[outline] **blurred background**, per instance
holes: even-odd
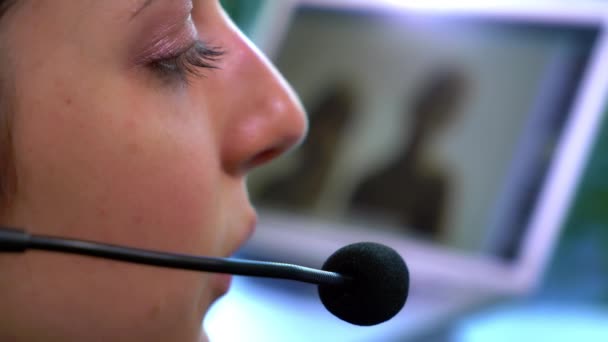
[[[489,129],[491,125],[499,126],[493,144],[498,148],[488,150],[484,171],[510,169],[505,157],[516,153],[504,146],[512,146],[510,130],[523,125],[524,119],[508,113],[496,117],[486,126],[476,126],[488,106],[507,107],[515,112],[519,103],[529,105],[532,89],[507,84],[518,75],[507,67],[494,72],[504,84],[502,98],[478,104],[471,94],[484,85],[470,68],[444,58],[440,67],[429,72],[417,88],[404,95],[397,92],[384,91],[379,96],[388,103],[387,97],[405,100],[411,119],[401,129],[427,133],[409,134],[400,163],[422,167],[399,169],[411,188],[421,189],[419,198],[389,198],[375,194],[389,191],[381,183],[394,176],[397,165],[366,169],[353,161],[343,160],[350,170],[360,168],[369,180],[358,183],[347,176],[335,176],[326,164],[337,158],[340,132],[349,129],[354,132],[352,113],[364,105],[356,101],[379,88],[373,82],[399,84],[397,79],[367,80],[372,89],[352,87],[347,68],[317,94],[311,80],[295,84],[311,116],[310,144],[303,146],[297,156],[309,169],[300,170],[295,156],[288,156],[274,169],[268,169],[254,176],[250,185],[254,202],[303,215],[312,215],[319,220],[332,220],[338,224],[357,222],[381,222],[397,231],[402,223],[412,227],[407,233],[421,241],[438,241],[452,249],[497,255],[506,260],[517,253],[516,243],[500,223],[518,209],[517,205],[504,205],[499,213],[489,205],[504,189],[487,190],[499,183],[498,177],[485,179],[483,174],[473,175],[470,184],[463,175],[459,184],[469,190],[460,194],[453,189],[457,178],[436,165],[447,164],[463,173],[473,174],[477,169],[459,165],[448,157],[434,163],[421,162],[420,152],[425,144],[436,150],[435,155],[462,154],[480,141],[467,142],[454,133],[433,140],[432,136],[451,126],[461,127],[464,137]],[[412,339],[418,341],[608,341],[608,133],[608,103],[596,124],[597,134],[563,221],[554,248],[549,251],[547,266],[542,269],[539,282],[523,294],[495,300],[471,310],[465,310]],[[270,55],[286,77],[303,78],[298,72],[307,73],[305,63],[319,53],[324,40],[331,40],[331,33],[324,33],[323,27],[335,24],[336,18],[317,12],[314,17],[304,19],[288,34],[296,38],[306,34],[313,36],[311,46],[298,46],[298,42],[283,42],[287,47],[280,60]],[[256,41],[255,31],[268,3],[283,0],[221,0],[223,6],[239,27]],[[480,69],[498,66],[484,66],[489,58],[503,58],[507,61],[517,60],[517,55],[504,56],[505,50],[477,50],[464,46]],[[537,58],[519,58],[520,74],[531,79],[519,84],[534,84],[543,54],[539,47]],[[399,122],[394,118],[371,120],[362,125],[378,130],[376,135],[390,135],[389,128]],[[348,60],[367,59],[370,64],[378,63],[379,54],[384,53],[391,59],[390,51],[369,47],[368,54],[353,56]],[[469,215],[472,209],[452,204],[454,196],[480,210],[492,212],[492,218]],[[360,143],[356,155],[367,149],[377,165],[390,158],[374,152],[372,144]],[[524,45],[551,44],[540,30],[532,31]],[[583,50],[590,39],[583,32],[573,38],[576,51]],[[411,52],[409,63],[421,63],[431,58],[419,52]],[[462,233],[467,227],[483,226],[494,232],[488,237],[477,231]],[[517,202],[520,207],[533,203],[523,193]],[[458,113],[462,108],[478,108],[479,115]],[[359,30],[358,24],[348,24],[348,16],[343,27]],[[411,203],[392,212],[393,203]],[[512,33],[499,33],[504,41],[510,41]],[[507,220],[511,226],[520,221],[516,218]],[[486,150],[481,148],[475,154],[482,157]],[[349,47],[347,43],[335,41],[335,45]],[[374,206],[381,207],[387,212],[374,211]],[[355,36],[363,40],[364,33],[356,32]],[[440,44],[450,44],[452,38],[447,38]],[[394,146],[399,143],[388,141],[385,146]],[[432,168],[422,176],[420,169]],[[349,61],[332,61],[339,66]],[[322,187],[320,179],[331,183]],[[395,212],[408,212],[403,218]],[[470,195],[476,185],[481,189]],[[420,31],[412,35],[419,38]],[[411,78],[420,76],[412,72]]]

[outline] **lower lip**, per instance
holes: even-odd
[[[219,290],[222,294],[226,293],[229,289],[232,281],[232,275],[228,274],[215,274],[213,277],[213,284],[215,289]]]

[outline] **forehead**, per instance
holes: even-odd
[[[82,18],[89,20],[93,17],[112,20],[128,21],[135,16],[152,8],[161,9],[165,6],[188,11],[192,10],[193,2],[199,2],[195,0],[84,0],[0,0],[0,16],[6,11],[16,15],[26,14],[31,17],[35,16],[39,18],[45,16],[54,17],[56,24],[65,23],[63,16],[75,20]],[[204,2],[215,2],[210,0],[201,0]]]
[[[0,15],[4,9],[19,12],[25,12],[29,14],[44,15],[71,14],[78,17],[87,17],[93,15],[112,15],[110,16],[117,19],[124,18],[129,18],[141,9],[150,5],[155,2],[162,2],[168,0],[0,0]]]

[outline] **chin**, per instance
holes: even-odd
[[[198,342],[209,342],[209,338],[208,338],[207,334],[203,328],[201,331],[201,332],[200,336],[198,340]]]
[[[213,278],[211,278],[210,286],[209,286],[202,290],[200,298],[198,302],[199,312],[203,320],[211,307],[213,305],[222,297],[228,292],[228,288],[213,285]]]

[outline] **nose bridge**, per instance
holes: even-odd
[[[234,52],[233,59],[230,64],[234,69],[233,89],[230,90],[235,96],[229,100],[233,102],[233,116],[230,126],[226,135],[229,140],[224,143],[223,155],[225,156],[226,167],[233,172],[245,172],[278,156],[300,142],[304,136],[307,128],[307,120],[299,99],[285,80],[263,54],[239,33],[235,32]]]

